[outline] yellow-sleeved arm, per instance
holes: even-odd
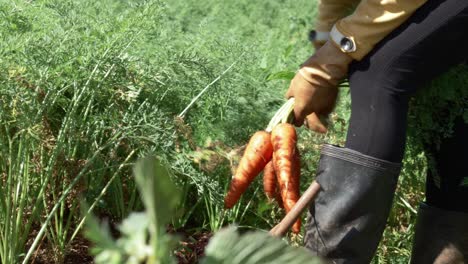
[[[340,19],[350,14],[359,1],[360,0],[320,0],[318,6],[318,14],[315,25],[315,30],[319,32],[330,32],[334,24]]]
[[[363,0],[357,7],[354,13],[340,20],[336,24],[336,29],[343,35],[354,39],[356,46],[356,51],[349,53],[350,56],[357,60],[362,59],[366,54],[370,52],[375,45],[412,15],[418,8],[424,4],[427,0]]]

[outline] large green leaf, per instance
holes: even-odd
[[[148,223],[150,245],[152,252],[148,256],[146,263],[150,264],[167,263],[175,263],[169,253],[174,241],[171,236],[165,234],[165,226],[174,214],[175,209],[179,202],[180,197],[180,193],[171,179],[170,172],[167,167],[157,157],[149,157],[139,161],[135,167],[135,176],[138,187],[140,191],[141,198],[145,206]],[[142,221],[144,218],[140,218]]]
[[[125,253],[132,257],[128,258],[132,258],[139,263],[155,255],[151,250],[151,246],[147,245],[148,235],[148,230],[149,220],[145,212],[139,212],[137,213],[132,213],[120,224],[119,229],[121,233],[121,238],[119,238],[118,243],[119,246],[124,249]]]
[[[106,223],[100,224],[95,216],[91,215],[87,217],[86,226],[86,230],[85,234],[87,238],[93,243],[93,247],[91,249],[91,253],[96,256],[94,260],[96,264],[102,264],[106,263],[111,264],[118,263],[122,263],[123,250],[118,246],[116,242],[112,237],[111,233],[107,224]],[[86,206],[83,202],[82,207],[86,209]],[[84,213],[87,210],[83,210]]]
[[[138,187],[149,218],[152,224],[159,228],[168,223],[174,212],[179,200],[180,195],[174,183],[171,181],[170,172],[167,167],[163,165],[159,159],[154,157],[149,157],[139,161],[136,165],[135,170],[135,176]]]
[[[152,157],[140,160],[135,167],[135,178],[144,204],[146,208],[146,212],[132,213],[119,225],[119,229],[121,236],[115,242],[107,228],[101,229],[96,219],[92,216],[88,219],[87,237],[94,243],[93,252],[96,256],[95,263],[118,264],[122,263],[131,264],[143,263],[150,264],[163,264],[175,263],[170,253],[176,239],[165,233],[165,227],[173,213],[179,198],[179,193],[170,177],[170,173],[165,165],[163,165],[159,159]]]
[[[241,235],[238,234],[235,227],[231,227],[220,231],[212,238],[205,251],[206,256],[201,263],[204,264],[259,264],[263,263],[288,264],[318,264],[322,263],[319,259],[311,255],[308,251],[303,248],[296,248],[288,245],[282,240],[273,237],[264,232],[252,232]]]

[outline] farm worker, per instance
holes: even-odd
[[[319,48],[316,53],[304,62],[292,81],[285,96],[296,98],[294,112],[297,127],[304,123],[313,130],[320,132],[327,131],[319,117],[328,115],[334,106],[337,94],[337,84],[345,78],[349,80],[352,104],[347,139],[344,147],[325,145],[322,150],[316,178],[322,189],[315,203],[310,207],[304,245],[315,254],[331,260],[335,263],[370,263],[381,238],[392,203],[404,153],[408,103],[410,98],[416,90],[432,79],[468,58],[468,0],[361,0],[321,0],[318,9],[318,19],[312,41]],[[468,263],[468,189],[467,185],[468,139],[468,127],[461,117],[454,126],[452,137],[446,139],[434,154],[437,176],[431,172],[427,178],[426,199],[419,207],[411,263]]]

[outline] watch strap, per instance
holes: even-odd
[[[336,27],[336,25],[334,25],[330,33],[330,38],[342,51],[346,53],[355,52],[357,48],[356,44],[353,37],[343,35]]]
[[[309,41],[314,42],[322,42],[324,43],[329,40],[330,32],[326,32],[322,31],[311,30],[308,37]]]

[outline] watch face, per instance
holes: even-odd
[[[346,37],[343,37],[340,42],[340,45],[343,50],[347,52],[350,52],[354,50],[354,44],[352,40]]]

